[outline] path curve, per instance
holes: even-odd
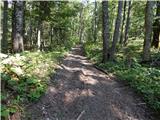
[[[112,79],[107,75],[96,69],[92,65],[87,59],[87,58],[83,56],[83,52],[81,46],[76,46],[78,47],[73,48],[70,54],[64,59],[62,63],[57,70],[56,74],[53,77],[46,93],[37,103],[27,108],[27,115],[25,118],[29,120],[149,120],[153,119],[148,109],[145,104],[141,104],[143,103],[139,97],[137,97],[129,87],[118,82]]]

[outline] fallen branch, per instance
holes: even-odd
[[[103,69],[94,64],[93,63],[93,67],[94,67],[104,73],[108,75],[109,75],[109,73]]]
[[[85,111],[84,109],[77,118],[77,120],[81,120],[80,119],[84,113]]]

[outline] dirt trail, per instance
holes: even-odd
[[[126,86],[112,79],[108,76],[100,71],[94,68],[90,62],[83,55],[81,47],[80,46],[72,49],[71,53],[66,57],[61,65],[57,70],[57,73],[53,77],[47,92],[37,103],[27,108],[27,115],[24,119],[31,120],[149,120],[153,119],[148,109],[138,97]]]

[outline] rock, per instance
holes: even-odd
[[[23,75],[23,70],[19,67],[13,67],[12,66],[11,71],[17,74],[18,76]]]
[[[0,58],[3,59],[8,57],[8,55],[1,53],[0,54]]]

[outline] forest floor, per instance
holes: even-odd
[[[152,113],[140,97],[136,94],[134,92],[129,86],[118,81],[106,74],[96,69],[87,59],[84,55],[83,50],[81,46],[77,46],[71,50],[71,51],[63,61],[61,65],[57,69],[51,80],[50,80],[48,89],[45,94],[41,97],[39,101],[34,103],[27,108],[26,109],[26,114],[23,120],[149,120],[156,119],[152,117]]]

